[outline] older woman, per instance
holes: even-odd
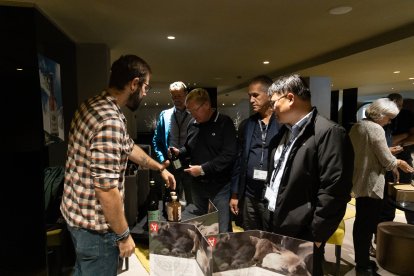
[[[398,114],[399,110],[394,102],[386,98],[382,98],[375,101],[365,111],[366,118],[354,125],[349,134],[354,148],[355,156],[354,162],[353,189],[352,189],[356,199],[356,215],[353,232],[356,268],[357,275],[378,275],[375,273],[376,263],[369,260],[369,248],[371,243],[372,235],[376,230],[381,203],[383,196],[385,181],[384,177],[385,171],[392,171],[398,181],[398,172],[397,168],[407,172],[412,172],[413,168],[408,165],[405,161],[397,159],[392,155],[387,145],[385,134],[383,126],[387,124]]]

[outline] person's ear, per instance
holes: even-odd
[[[132,91],[136,91],[139,86],[139,79],[140,78],[136,77],[131,81],[131,89]]]

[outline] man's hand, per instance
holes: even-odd
[[[166,184],[166,187],[171,189],[174,190],[176,189],[176,181],[174,175],[169,172],[169,171],[165,169],[165,167],[161,170],[160,171],[161,177],[162,177]]]
[[[399,146],[401,145],[396,145],[398,146],[389,147],[390,150],[393,155],[395,155],[403,151],[403,147]]]
[[[235,215],[238,215],[239,214],[238,201],[237,197],[235,198],[232,197],[229,204],[231,212]]]
[[[201,175],[201,165],[189,165],[189,168],[183,170],[186,172],[193,176],[193,177],[197,177]]]
[[[128,257],[129,257],[134,253],[135,249],[135,245],[134,241],[131,236],[130,234],[127,239],[118,242],[118,247],[120,252],[119,256],[123,258]]]

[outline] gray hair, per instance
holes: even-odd
[[[178,81],[171,83],[169,87],[169,90],[172,91],[184,90],[186,93],[187,88],[185,84],[181,81]]]
[[[388,98],[381,98],[376,100],[369,105],[365,111],[365,115],[367,118],[372,120],[376,122],[387,116],[392,119],[396,117],[398,115],[399,111],[399,110],[397,106],[394,101],[393,101]]]
[[[311,97],[311,94],[308,86],[304,79],[297,74],[291,74],[293,75],[279,77],[268,89],[268,95],[271,97],[274,93],[280,94],[284,94],[291,93],[295,94],[304,100],[310,101]]]

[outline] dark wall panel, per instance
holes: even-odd
[[[0,275],[47,275],[46,244],[44,214],[43,169],[50,165],[63,165],[65,143],[58,144],[53,148],[44,146],[44,139],[37,54],[41,53],[59,63],[61,67],[62,89],[64,110],[65,130],[67,134],[71,116],[77,103],[76,80],[76,59],[75,44],[71,41],[39,12],[33,8],[0,6],[0,29],[2,36],[0,47],[0,77],[2,100],[1,106],[2,130],[1,140],[2,148],[2,158],[5,165],[0,168],[3,176],[0,206],[2,217],[2,226],[0,230],[3,241],[0,251]],[[57,146],[62,149],[55,150]]]

